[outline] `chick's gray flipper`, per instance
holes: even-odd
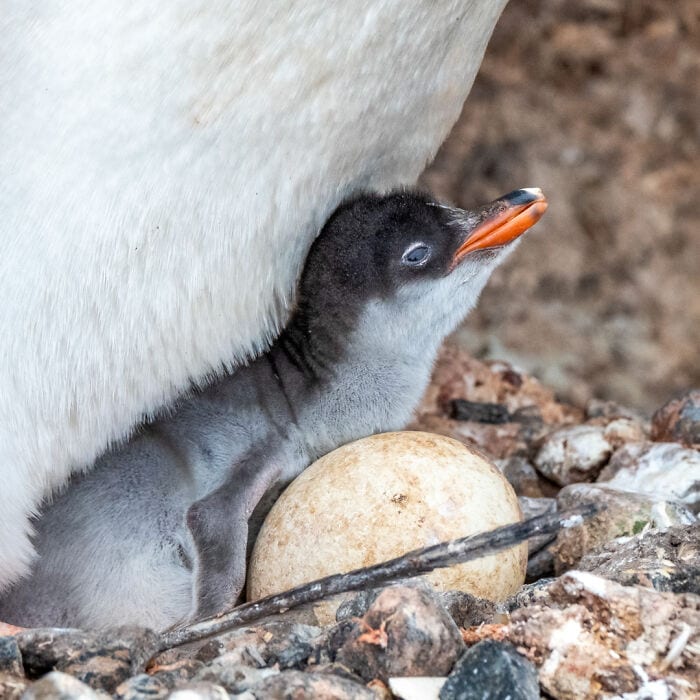
[[[257,451],[233,466],[226,481],[214,491],[196,502],[188,509],[186,521],[195,546],[193,609],[192,618],[199,619],[212,616],[234,605],[244,586],[246,570],[246,552],[248,537],[248,521],[253,511],[266,492],[274,485],[281,472],[280,461]]]

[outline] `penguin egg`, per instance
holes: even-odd
[[[414,549],[489,530],[522,519],[517,497],[505,477],[484,455],[450,438],[421,432],[397,432],[374,435],[342,446],[313,463],[284,492],[268,514],[255,543],[248,576],[248,600],[254,600],[333,573],[342,573],[396,557]],[[524,582],[527,559],[526,543],[471,562],[431,572],[424,577],[437,591],[457,590],[500,601],[515,592]]]

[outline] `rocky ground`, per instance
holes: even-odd
[[[504,267],[498,270],[459,338],[478,357],[505,358],[542,379],[562,396],[579,404],[594,396],[611,399],[646,411],[685,387],[700,385],[700,277],[697,270],[700,257],[700,118],[700,4],[695,0],[511,0],[498,25],[461,118],[422,182],[428,189],[462,206],[474,206],[520,186],[541,186],[550,200],[549,211]]]
[[[527,584],[508,600],[496,603],[459,592],[438,593],[418,579],[361,592],[338,606],[335,624],[321,624],[312,604],[188,646],[156,653],[158,637],[146,629],[122,629],[99,633],[52,630],[6,630],[0,641],[0,698],[94,700],[98,698],[195,700],[239,698],[249,700],[273,698],[345,700],[505,698],[521,699],[628,698],[646,699],[697,698],[700,691],[700,478],[700,391],[691,391],[661,407],[650,422],[618,404],[592,399],[583,411],[556,399],[552,390],[503,362],[481,363],[453,345],[442,351],[432,383],[411,427],[449,435],[490,454],[514,487],[526,516],[586,503],[605,505],[605,510],[575,527],[530,542]]]

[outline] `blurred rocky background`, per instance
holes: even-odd
[[[461,206],[476,205],[517,187],[541,186],[551,203],[545,218],[496,274],[457,339],[478,358],[502,358],[539,377],[565,399],[582,406],[590,397],[609,398],[649,413],[680,389],[700,385],[700,275],[700,97],[700,2],[687,0],[512,0],[499,22],[471,94],[450,137],[421,180],[424,187]]]

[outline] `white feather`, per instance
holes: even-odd
[[[344,196],[361,187],[383,189],[414,181],[450,129],[469,90],[491,31],[506,0],[363,0],[260,3],[249,0],[173,0],[139,3],[128,0],[69,0],[57,3],[5,0],[0,18],[0,468],[0,588],[25,572],[32,555],[27,515],[74,470],[87,468],[109,443],[123,439],[135,425],[187,387],[263,348],[280,325],[308,245],[326,216]]]

